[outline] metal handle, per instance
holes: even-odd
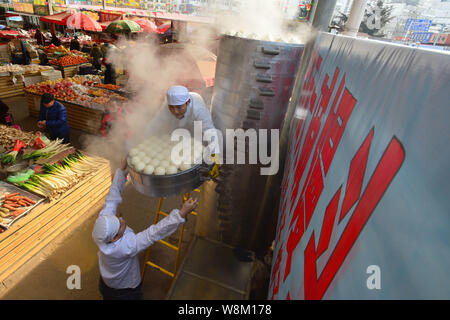
[[[264,104],[262,100],[256,99],[250,99],[249,106],[250,107],[254,109],[263,110],[264,108]]]
[[[271,83],[272,81],[272,77],[271,75],[263,74],[257,74],[256,79],[258,82]]]
[[[262,52],[265,54],[272,55],[276,55],[280,54],[280,47],[276,46],[263,46],[262,48]]]
[[[271,68],[271,64],[269,62],[259,61],[254,61],[254,67],[258,69],[269,69]]]
[[[246,129],[254,128],[256,127],[254,122],[248,121],[243,121],[243,129],[248,130]]]
[[[247,118],[250,119],[255,120],[259,120],[261,119],[260,112],[255,110],[250,110],[252,109],[248,110],[247,111]]]
[[[270,88],[263,87],[259,87],[258,89],[259,93],[259,95],[264,96],[274,96],[275,94],[275,92]]]

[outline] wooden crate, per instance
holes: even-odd
[[[62,72],[62,74],[63,78],[67,78],[75,76],[78,72],[78,67],[82,66],[89,65],[88,63],[82,63],[84,64],[80,64],[71,66],[60,67],[62,66],[57,66],[56,68]]]
[[[71,189],[60,199],[49,203],[45,202],[36,207],[26,216],[19,220],[7,230],[0,234],[0,281],[3,281],[10,275],[18,269],[72,224],[78,219],[82,217],[95,205],[100,202],[103,202],[109,190],[111,183],[111,173],[109,164],[106,160],[100,169],[92,175],[87,177]]]
[[[59,101],[66,107],[67,112],[69,127],[83,131],[89,133],[97,135],[101,135],[101,130],[103,113],[102,111],[90,109],[83,106],[78,105],[66,102]],[[30,116],[37,118],[39,113],[40,100],[40,96],[35,94],[27,93],[25,94],[28,105],[29,112]]]
[[[15,85],[13,82],[11,76],[2,76],[4,77],[0,77],[0,99],[17,96],[20,95],[24,94],[24,85],[19,76],[16,77],[17,81]]]

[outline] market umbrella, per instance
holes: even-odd
[[[82,29],[86,31],[92,31],[101,32],[102,28],[100,24],[91,17],[85,14],[81,13],[74,13],[74,14],[67,18],[67,26],[72,29]]]
[[[0,32],[0,37],[11,39],[21,39],[26,38],[26,36],[17,31],[13,30],[3,30],[1,31]]]
[[[171,27],[171,23],[169,22],[167,23],[162,24],[157,27],[157,31],[159,34],[163,34],[168,31]]]
[[[191,91],[200,90],[211,87],[214,85],[216,63],[217,57],[210,51],[199,46],[189,44],[177,43],[173,43],[169,44],[161,45],[158,49],[160,57],[169,61],[173,60],[183,65],[183,69],[176,75],[176,80],[177,84],[185,86]]]
[[[135,22],[131,20],[116,20],[118,21],[114,21],[108,25],[105,31],[109,33],[120,33],[137,32],[141,31],[141,27]]]
[[[157,26],[151,21],[147,19],[143,18],[133,19],[134,23],[135,22],[141,27],[144,32],[151,32],[155,33],[158,32]]]

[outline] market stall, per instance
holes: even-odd
[[[0,125],[0,145],[3,151],[1,159],[0,204],[0,281],[4,280],[38,252],[69,226],[84,215],[105,197],[109,189],[111,179],[109,162],[105,159],[84,154],[58,140],[50,141],[43,136],[29,132],[25,132],[6,126]]]
[[[31,65],[19,65],[9,64],[7,65],[0,66],[0,99],[17,96],[24,94],[24,87],[35,79],[39,79],[41,72],[51,70],[53,70],[53,68],[49,66]]]
[[[43,48],[43,50],[46,54],[50,64],[56,68],[54,69],[61,70],[63,78],[67,78],[72,77],[78,73],[79,67],[86,66],[91,66],[90,61],[91,60],[88,54],[79,51],[73,50],[71,51],[63,46],[58,46],[50,45]]]
[[[101,84],[98,76],[87,75],[55,81],[48,81],[29,86],[25,88],[27,101],[30,115],[34,117],[38,117],[40,106],[41,95],[47,92],[54,94],[56,99],[66,107],[69,127],[93,134],[101,134],[102,122],[105,113],[119,107],[129,99],[119,94],[119,86],[107,85]]]

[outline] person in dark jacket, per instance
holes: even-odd
[[[36,28],[35,36],[34,36],[36,40],[38,45],[45,45],[45,38],[43,34],[41,32],[39,28],[37,30]]]
[[[104,84],[111,84],[116,85],[116,74],[114,66],[113,67],[112,63],[106,63],[106,68],[104,78]]]
[[[41,99],[40,110],[37,125],[38,129],[43,129],[47,128],[50,133],[50,138],[53,140],[57,138],[63,139],[63,143],[70,143],[69,135],[70,131],[67,118],[67,112],[65,107],[59,102],[55,100],[53,94],[45,93]]]
[[[52,32],[51,44],[56,45],[54,46],[59,46],[61,45],[61,41],[59,39],[54,32],[53,34]]]
[[[81,50],[80,41],[79,43],[78,38],[79,37],[75,36],[74,37],[71,41],[70,46],[70,50],[75,50],[79,51]]]
[[[10,126],[13,124],[12,117],[12,116],[9,112],[9,108],[1,99],[0,101],[0,123],[5,125]]]
[[[38,50],[39,62],[40,60],[39,64],[42,65],[48,65],[49,63],[48,57],[44,50]]]
[[[91,51],[90,54],[93,60],[93,63],[92,63],[97,70],[100,70],[101,68],[101,60],[103,56],[101,49],[100,49],[96,43],[94,43]]]
[[[26,47],[24,40],[20,40],[21,48],[23,55],[23,60],[22,64],[27,65],[29,65],[31,62],[31,58],[29,53]]]

